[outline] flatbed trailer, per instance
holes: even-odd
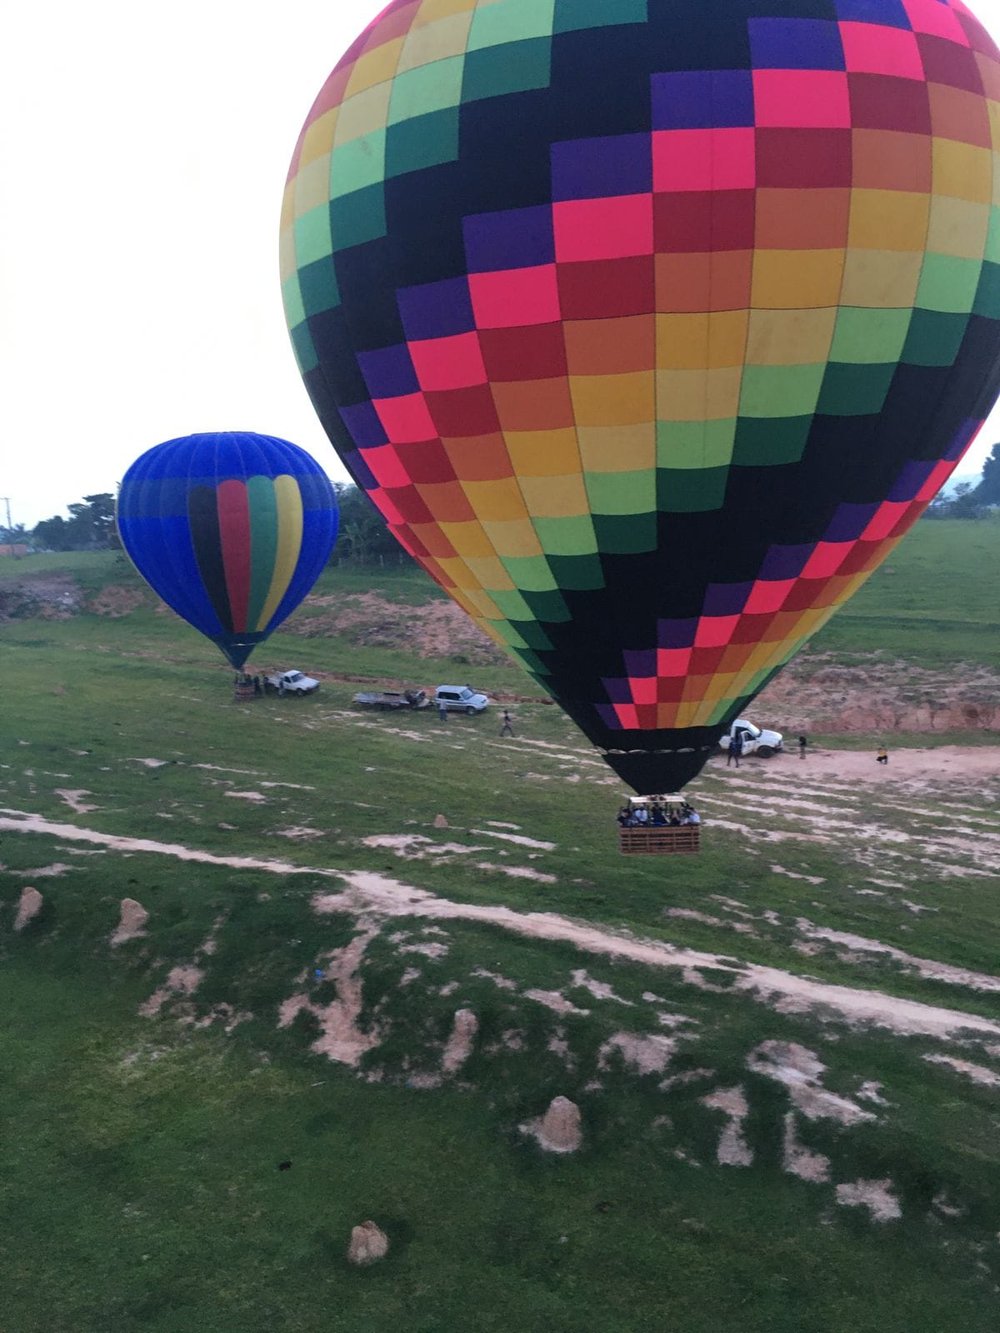
[[[427,708],[430,702],[424,689],[409,689],[404,691],[363,691],[355,694],[353,699],[354,705],[388,711],[407,709],[408,710]]]

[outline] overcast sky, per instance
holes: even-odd
[[[88,493],[112,490],[134,457],[161,440],[201,430],[248,429],[284,436],[310,450],[334,478],[346,479],[301,384],[284,327],[277,269],[277,231],[283,183],[298,131],[321,85],[341,54],[385,0],[178,0],[160,7],[133,0],[8,0],[0,36],[0,213],[3,229],[0,265],[0,497],[9,497],[12,519],[30,527]],[[975,473],[1000,432],[997,410],[958,471]],[[997,35],[1000,0],[974,0],[974,9]]]

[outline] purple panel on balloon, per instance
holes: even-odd
[[[748,27],[754,68],[789,69],[818,69],[841,70],[845,68],[845,59],[838,24],[824,20],[762,18],[749,20]]]
[[[551,210],[548,205],[502,212],[474,215],[463,220],[465,250],[470,272],[491,272],[553,263],[555,255]]]
[[[646,193],[652,189],[652,154],[651,139],[648,134],[634,134],[555,143],[551,149],[553,201],[561,201]]]
[[[475,327],[467,277],[458,277],[418,286],[400,288],[397,294],[399,311],[408,340],[413,341],[449,336],[472,331]]]
[[[701,70],[652,75],[653,129],[660,130],[752,126],[754,121],[752,74],[750,70]]]

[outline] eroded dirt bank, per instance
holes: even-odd
[[[949,670],[929,670],[911,662],[878,656],[850,665],[807,649],[754,701],[753,714],[763,725],[774,725],[787,732],[838,734],[980,732],[1000,732],[1000,673],[987,667],[958,664]],[[361,647],[390,648],[413,653],[417,659],[453,659],[459,667],[484,671],[509,659],[462,610],[449,601],[434,598],[421,605],[400,605],[375,592],[350,595],[316,595],[285,624],[286,632],[317,640],[334,636]],[[88,596],[70,573],[32,574],[0,586],[0,623],[13,619],[67,619],[85,612],[117,619],[153,598],[145,589],[111,584]],[[321,648],[309,665],[313,674],[326,679],[361,679],[323,673]],[[525,690],[516,698],[548,700],[525,675]],[[415,680],[377,682],[390,687],[426,683]]]

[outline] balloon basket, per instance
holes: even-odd
[[[700,827],[636,828],[623,828],[619,830],[619,851],[625,855],[687,855],[700,853]]]
[[[252,700],[255,696],[255,690],[252,681],[240,681],[234,685],[234,701],[241,702]]]
[[[669,823],[671,819],[679,821],[684,820],[691,808],[683,798],[675,795],[629,797],[619,816],[619,852],[624,855],[691,855],[700,853],[701,823],[681,822]],[[641,810],[647,818],[642,822],[633,822]],[[663,818],[669,822],[663,823],[653,822],[654,818]]]

